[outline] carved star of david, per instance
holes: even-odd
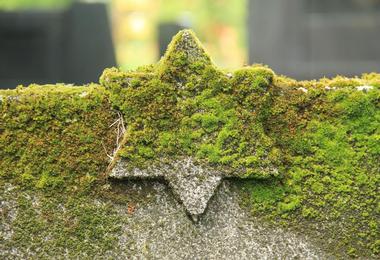
[[[193,159],[191,157],[180,160],[149,167],[146,169],[139,169],[127,170],[127,160],[120,160],[112,170],[110,176],[117,179],[128,178],[165,179],[168,183],[176,197],[181,201],[187,211],[194,220],[197,220],[199,215],[201,215],[205,210],[209,200],[220,183],[223,177],[223,174],[211,168],[198,165],[194,163]]]
[[[133,179],[139,178],[152,179],[160,178],[166,180],[168,184],[172,189],[174,194],[183,205],[190,216],[195,220],[206,210],[208,202],[221,182],[222,178],[236,176],[236,172],[221,171],[216,168],[200,162],[190,156],[183,156],[179,158],[173,158],[173,160],[164,160],[159,163],[155,163],[143,168],[135,167],[129,167],[128,160],[120,156],[116,156],[109,174],[110,177],[120,179],[128,178]],[[205,63],[211,66],[215,66],[205,53],[204,49],[200,47],[200,44],[191,31],[185,30],[178,33],[171,44],[171,47],[159,63],[159,65],[164,63],[171,58],[176,49],[180,49],[182,53],[185,53],[188,64]],[[158,71],[164,76],[169,73],[173,79],[174,77],[176,81],[171,83],[180,89],[185,79],[177,77],[175,67],[170,67],[163,71]],[[269,166],[265,170],[271,174],[276,175],[277,171],[276,167]],[[194,73],[191,68],[186,68],[188,73]]]

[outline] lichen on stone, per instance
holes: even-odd
[[[380,251],[379,232],[380,214],[378,189],[380,177],[380,74],[372,73],[352,78],[340,77],[308,81],[298,81],[277,75],[264,65],[254,65],[231,71],[218,70],[191,31],[182,31],[174,39],[168,51],[159,63],[125,72],[115,68],[105,69],[99,84],[76,86],[59,84],[55,85],[20,87],[14,90],[0,90],[0,175],[1,215],[6,223],[0,231],[5,234],[0,241],[0,256],[20,258],[61,256],[69,258],[111,257],[128,249],[118,247],[124,221],[134,212],[135,205],[144,206],[150,199],[149,195],[133,196],[133,184],[126,189],[118,187],[124,182],[116,182],[107,175],[123,161],[123,171],[139,170],[152,177],[155,172],[146,170],[163,164],[167,167],[190,157],[195,166],[231,178],[237,189],[242,205],[261,221],[295,230],[318,241],[321,248],[335,257],[378,258]],[[125,133],[116,125],[125,122]],[[149,188],[135,188],[143,193]],[[132,223],[129,227],[141,230]]]
[[[231,176],[264,178],[280,175],[280,151],[274,147],[273,141],[266,133],[264,127],[268,109],[271,105],[273,73],[270,69],[262,66],[248,67],[235,71],[231,77],[221,70],[217,69],[192,32],[187,29],[178,33],[173,39],[166,53],[155,67],[145,72],[123,72],[113,69],[106,70],[101,78],[101,82],[111,93],[112,102],[123,113],[128,124],[123,143],[116,157],[126,159],[130,167],[143,168],[162,159],[173,160],[177,157],[190,156],[195,160],[230,172]]]

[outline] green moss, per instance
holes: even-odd
[[[118,237],[121,231],[121,226],[122,220],[110,203],[98,202],[94,201],[91,197],[59,195],[47,196],[28,191],[14,190],[12,200],[18,202],[13,206],[13,210],[17,210],[17,214],[12,221],[12,239],[4,240],[2,248],[10,249],[18,254],[19,257],[28,258],[53,258],[59,256],[64,256],[70,258],[88,258],[105,255],[109,252],[119,250],[118,245]],[[2,199],[10,200],[10,198],[5,197],[1,194]]]
[[[310,235],[322,233],[326,236],[332,237],[345,242],[341,245],[345,252],[337,250],[331,245],[330,249],[342,257],[347,254],[352,257],[369,255],[378,253],[375,248],[375,238],[380,235],[377,229],[368,223],[379,222],[376,199],[380,176],[380,170],[378,162],[380,142],[378,142],[380,119],[380,92],[378,87],[379,77],[373,74],[362,78],[349,79],[341,77],[332,80],[324,79],[320,81],[300,82],[278,77],[273,80],[281,90],[281,95],[275,96],[268,116],[267,132],[274,140],[283,153],[286,169],[281,186],[285,193],[278,201],[266,202],[251,200],[250,207],[258,209],[255,214],[263,215],[270,219],[294,226],[304,225]],[[359,91],[355,87],[369,85],[372,89],[365,91]],[[260,189],[256,184],[252,184],[251,190]],[[334,223],[339,222],[339,228]],[[285,223],[279,219],[286,219]],[[307,92],[299,89],[304,88]],[[358,233],[362,234],[359,238]]]
[[[309,207],[303,207],[302,212],[302,216],[306,218],[315,218],[319,216],[318,210],[313,209],[315,208]]]
[[[199,41],[191,30],[184,30],[179,32],[176,36],[174,36],[165,54],[158,64],[156,72],[159,77],[167,81],[184,83],[189,80],[193,74],[195,76],[203,74],[206,71],[212,69],[216,69],[207,53],[205,51]]]
[[[192,32],[185,30],[176,35],[163,59],[156,65],[142,67],[135,71],[124,72],[114,68],[106,69],[100,79],[100,85],[93,84],[79,87],[60,85],[32,86],[0,91],[0,183],[2,188],[9,183],[17,187],[15,194],[20,212],[13,226],[16,230],[8,248],[16,247],[35,252],[41,247],[54,249],[52,253],[62,254],[64,248],[70,248],[73,257],[103,255],[113,247],[122,222],[109,204],[94,205],[90,198],[102,198],[125,204],[130,200],[109,190],[104,178],[112,151],[116,148],[117,121],[122,115],[127,129],[115,158],[125,158],[131,167],[143,168],[162,159],[174,160],[187,155],[236,177],[249,179],[238,181],[244,205],[251,209],[252,214],[281,225],[297,228],[308,235],[320,238],[322,245],[342,259],[348,256],[367,258],[379,254],[379,222],[380,208],[378,192],[380,176],[380,75],[373,73],[350,79],[343,77],[300,82],[274,74],[270,69],[261,65],[248,66],[229,73],[217,69]],[[27,196],[38,196],[42,201],[37,207]],[[63,205],[68,211],[62,215],[57,205]],[[53,236],[50,242],[43,241],[49,235]],[[333,238],[331,243],[320,236]],[[361,91],[360,86],[372,86]]]
[[[173,159],[177,156],[191,156],[203,162],[246,177],[268,178],[279,174],[277,167],[281,156],[279,150],[274,148],[272,139],[266,135],[264,126],[271,97],[270,90],[274,75],[270,69],[259,65],[235,71],[231,78],[225,73],[216,68],[191,31],[185,30],[175,36],[165,55],[159,63],[146,74],[124,73],[114,69],[106,70],[101,78],[101,82],[111,93],[112,102],[123,114],[129,125],[124,138],[124,144],[117,155],[129,160],[129,166],[142,168],[162,158],[169,158]]]
[[[284,202],[280,202],[278,205],[279,212],[282,213],[283,213],[295,210],[295,208],[296,210],[299,206],[300,208],[301,200],[300,196],[289,196],[285,198]]]
[[[251,209],[252,213],[255,214],[261,215],[261,213],[275,211],[277,203],[283,200],[286,194],[286,190],[284,186],[279,181],[263,180],[248,180],[244,181],[241,181],[239,187],[240,191],[242,191],[248,196],[243,196],[247,200],[243,203],[247,206],[255,205]]]
[[[59,189],[63,191],[74,189],[84,191],[90,188],[95,181],[107,166],[107,155],[102,146],[111,148],[114,137],[109,127],[116,118],[112,111],[104,89],[98,85],[91,85],[83,87],[76,87],[60,85],[51,85],[41,86],[33,85],[27,88],[19,88],[15,90],[1,91],[2,101],[1,106],[0,151],[0,177],[11,181],[15,184],[20,184],[31,188],[55,191]]]

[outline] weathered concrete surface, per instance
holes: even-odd
[[[223,177],[231,177],[235,175],[227,171],[222,172],[206,165],[202,165],[194,161],[191,157],[189,157],[167,162],[163,162],[157,165],[150,165],[149,167],[142,169],[137,168],[129,169],[127,160],[119,159],[110,172],[109,177],[117,179],[165,179],[172,189],[175,196],[182,204],[193,220],[198,220],[200,215],[204,213],[210,200]],[[271,171],[278,171],[274,167]]]
[[[158,166],[151,166],[146,169],[141,170],[135,168],[129,171],[126,160],[120,160],[112,170],[110,174],[110,177],[121,179],[126,178],[144,178],[148,179],[157,178],[161,178],[165,179],[173,190],[174,195],[182,202],[185,208],[194,220],[197,220],[201,214],[205,211],[209,200],[213,195],[215,190],[220,183],[223,176],[222,173],[207,167],[195,164],[191,158],[184,158],[186,159],[171,162],[170,164],[164,163]]]
[[[158,182],[152,182],[156,194],[143,195],[154,199],[142,206],[136,204],[136,210],[132,216],[128,218],[119,241],[120,247],[127,250],[117,257],[123,258],[152,259],[326,259],[330,257],[305,237],[276,227],[272,227],[250,216],[250,214],[240,207],[238,201],[238,194],[232,191],[230,181],[224,180],[212,199],[208,209],[196,224],[188,218],[182,206],[171,196],[171,192],[165,184]],[[138,190],[142,188],[135,182],[133,187],[130,182],[126,187]],[[121,214],[127,214],[127,209],[121,205],[117,207]]]
[[[173,191],[165,182],[159,181],[117,181],[111,184],[112,189],[117,189],[119,195],[129,197],[131,200],[128,205],[107,199],[94,198],[84,202],[100,209],[106,205],[112,208],[114,213],[121,219],[121,233],[117,234],[115,245],[105,251],[100,250],[93,253],[91,257],[85,252],[77,252],[75,248],[54,248],[46,247],[32,241],[41,239],[47,243],[57,235],[50,233],[58,230],[48,231],[38,238],[31,236],[28,244],[18,244],[14,247],[8,247],[0,242],[0,258],[9,259],[51,258],[51,252],[55,252],[56,257],[60,259],[93,259],[93,255],[97,259],[326,259],[333,258],[316,245],[309,237],[276,227],[253,217],[243,208],[239,206],[239,194],[236,190],[232,180],[223,180],[212,198],[207,210],[197,222],[192,221],[184,208],[173,195]],[[0,238],[4,242],[11,240],[14,231],[13,223],[17,215],[17,202],[13,200],[14,186],[6,184],[2,197],[0,195],[1,207],[5,210],[0,228]],[[42,214],[40,195],[26,193],[21,195],[32,202],[31,206],[38,214]],[[57,207],[64,214],[65,208]]]

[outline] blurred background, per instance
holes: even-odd
[[[19,84],[60,82],[79,84],[98,81],[99,76],[105,67],[117,66],[125,70],[133,69],[139,66],[157,62],[165,50],[172,36],[180,29],[189,28],[194,30],[218,66],[227,69],[234,69],[246,64],[259,63],[267,64],[277,73],[300,79],[308,79],[341,74],[349,76],[358,75],[364,72],[380,72],[380,0],[180,0],[0,0],[0,88],[13,88]]]

